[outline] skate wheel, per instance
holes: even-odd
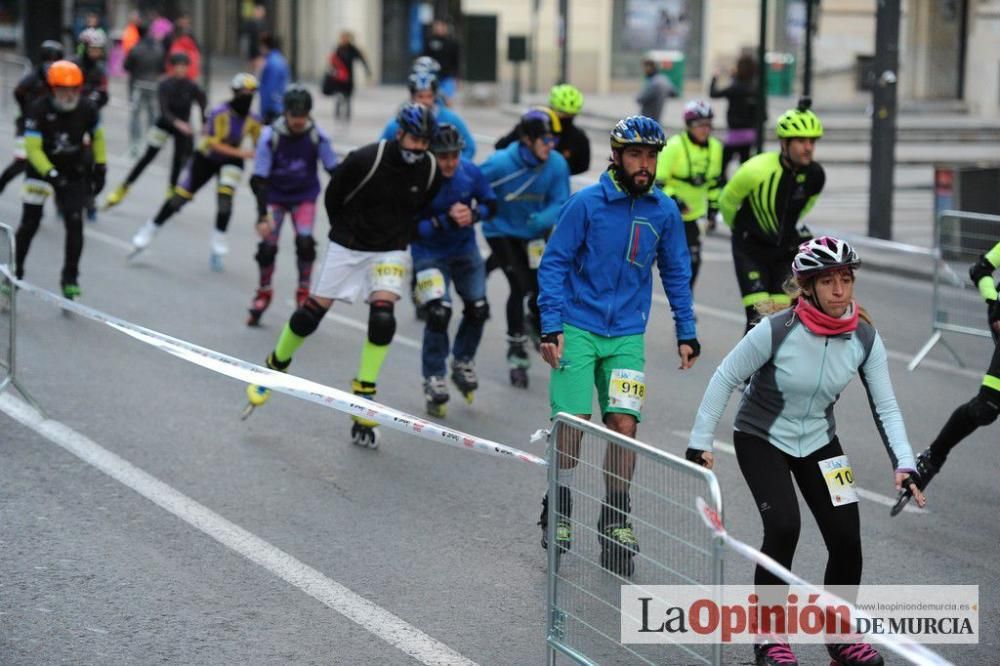
[[[467,403],[467,404],[472,405],[474,401],[474,394],[473,392],[469,392],[464,394],[464,397]]]
[[[214,272],[223,272],[224,268],[221,255],[213,254],[210,257],[210,269]]]
[[[426,409],[429,415],[440,418],[446,417],[447,413],[447,403],[441,403],[427,402]]]
[[[245,406],[241,412],[241,417],[240,415],[241,420],[246,420],[253,412],[255,408],[253,404],[248,402]]]
[[[137,258],[144,250],[144,248],[133,248],[131,252],[127,256],[125,261],[130,262]]]

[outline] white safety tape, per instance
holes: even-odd
[[[263,386],[276,391],[373,421],[393,429],[432,441],[500,457],[514,459],[543,466],[547,464],[544,458],[489,440],[458,431],[335,388],[266,368],[117,318],[90,307],[71,301],[23,280],[17,280],[5,265],[0,265],[0,272],[22,292],[29,293],[48,303],[87,318],[104,324],[139,341],[191,363],[238,380]]]
[[[698,512],[706,524],[727,546],[743,557],[752,561],[789,584],[803,587],[818,595],[817,604],[844,605],[849,608],[853,617],[870,619],[870,615],[859,609],[853,604],[798,576],[769,556],[730,535],[723,525],[720,516],[702,497],[696,497],[696,504]],[[880,644],[898,655],[919,666],[953,666],[951,662],[905,635],[901,634],[886,635],[866,634],[869,639]]]

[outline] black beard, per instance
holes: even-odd
[[[649,179],[648,184],[641,186],[636,183],[633,176],[628,176],[621,167],[614,165],[618,182],[632,197],[636,197],[641,196],[649,192],[653,184],[653,175],[646,172]],[[637,172],[636,175],[641,172]]]

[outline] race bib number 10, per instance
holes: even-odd
[[[625,369],[615,369],[611,374],[609,389],[609,407],[626,409],[637,412],[641,411],[646,395],[646,387],[644,381],[644,372]]]
[[[847,455],[841,455],[818,462],[820,469],[828,488],[834,507],[858,502],[859,498],[854,481],[853,473]]]

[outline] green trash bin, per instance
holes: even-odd
[[[796,72],[796,62],[793,54],[773,52],[765,54],[767,91],[768,95],[785,96],[791,96],[793,92]]]
[[[683,51],[671,50],[655,50],[647,52],[646,57],[652,60],[658,64],[661,72],[668,78],[677,91],[679,95],[683,95],[685,70],[686,59]]]

